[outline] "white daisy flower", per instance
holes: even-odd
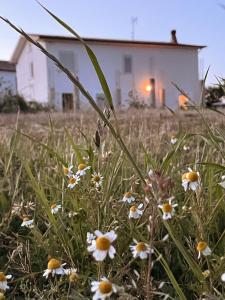
[[[126,202],[130,204],[131,203],[135,201],[135,198],[133,197],[131,192],[126,192],[124,195],[123,199],[120,201],[125,202]]]
[[[109,281],[106,277],[104,277],[100,279],[102,280],[100,281],[95,281],[91,282],[91,290],[94,294],[92,299],[95,300],[105,300],[105,299],[110,297],[112,293],[117,293],[116,286]]]
[[[75,268],[70,268],[68,269],[64,269],[64,271],[66,275],[70,275],[74,273],[77,273],[77,269]]]
[[[46,279],[48,278],[49,274],[52,274],[53,278],[55,274],[60,275],[65,275],[65,269],[64,271],[63,266],[66,264],[63,264],[61,265],[60,261],[56,259],[52,258],[53,259],[50,259],[48,263],[47,268],[44,272],[43,276],[47,278]]]
[[[116,240],[117,236],[113,229],[111,231],[104,234],[98,230],[97,231],[96,229],[95,234],[97,238],[93,240],[92,239],[91,245],[87,248],[89,252],[93,252],[93,257],[94,257],[96,261],[102,261],[106,258],[107,254],[108,254],[111,259],[113,259],[115,255],[116,251],[112,244],[115,240]]]
[[[63,166],[63,170],[64,174],[65,175],[70,178],[73,174],[72,168],[73,170],[73,165],[70,164],[68,167]]]
[[[88,166],[84,164],[79,164],[78,167],[78,171],[76,173],[77,176],[82,176],[86,175],[86,171],[87,171],[92,168],[90,167],[92,166]]]
[[[140,209],[143,207],[143,203],[140,203],[138,207],[135,205],[131,206],[130,209],[129,214],[129,218],[132,218],[137,219],[141,217],[143,213],[143,210]]]
[[[88,244],[91,244],[93,240],[95,240],[96,237],[93,233],[87,232],[87,239],[86,240]]]
[[[174,207],[178,206],[178,204],[172,204],[172,202],[174,198],[175,197],[172,197],[167,200],[169,201],[163,204],[157,206],[162,210],[163,214],[163,220],[167,220],[172,218],[174,214],[175,210],[174,211]]]
[[[7,280],[12,278],[12,275],[6,275],[2,272],[0,272],[0,290],[4,290],[4,291],[10,288],[9,287],[7,284]]]
[[[222,187],[225,188],[225,176],[224,174],[221,178],[222,181],[218,184]]]
[[[170,141],[171,145],[172,143],[173,145],[177,143],[178,139],[174,136],[172,136]]]
[[[79,183],[80,179],[78,176],[74,175],[72,175],[69,179],[69,181],[68,188],[72,189]]]
[[[225,274],[224,272],[221,276],[221,279],[224,283],[225,281]]]
[[[184,144],[183,149],[185,152],[189,152],[190,151],[190,147],[187,145],[185,145]]]
[[[198,188],[199,184],[199,172],[196,172],[189,168],[188,167],[189,172],[183,174],[182,177],[182,186],[183,186],[185,191],[187,191],[187,189],[190,189],[194,191]]]
[[[30,217],[25,217],[24,216],[23,221],[21,225],[21,227],[25,227],[32,228],[34,227],[33,222],[34,224],[34,220],[29,218]]]
[[[94,186],[98,189],[102,187],[103,181],[103,176],[100,175],[100,173],[96,173],[96,171],[92,176],[92,182],[96,185]]]
[[[61,205],[56,205],[58,204],[54,203],[51,205],[51,213],[53,214],[57,214],[60,209],[61,209]]]
[[[212,252],[207,243],[203,241],[201,241],[197,244],[196,248],[199,254],[198,255],[198,260],[201,256],[201,254],[205,256],[207,256],[211,255]]]
[[[135,245],[130,245],[130,248],[132,252],[134,258],[140,257],[140,259],[147,259],[148,256],[150,252],[153,253],[153,250],[150,249],[149,245],[143,242],[138,242],[135,240],[134,239]]]

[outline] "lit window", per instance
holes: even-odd
[[[188,100],[187,97],[181,94],[180,96],[179,94],[179,105],[180,109],[188,110],[186,109],[188,109],[187,104],[188,104]]]
[[[132,57],[130,56],[124,56],[124,73],[132,73]]]

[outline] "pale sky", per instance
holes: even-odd
[[[208,47],[202,50],[199,55],[201,61],[200,76],[210,67],[210,71],[207,84],[216,83],[216,76],[225,78],[225,9],[221,8],[220,4],[225,4],[225,0],[113,0],[40,0],[46,7],[62,18],[69,24],[83,37],[91,37],[123,39],[131,39],[131,16],[137,17],[138,21],[135,27],[135,40],[170,41],[170,29],[177,29],[177,34],[178,42],[202,45],[206,45]],[[38,4],[33,0],[0,0],[0,15],[4,16],[27,32],[31,33],[54,34],[67,34],[64,29],[48,16]],[[18,39],[18,34],[0,20],[0,59],[9,60]]]

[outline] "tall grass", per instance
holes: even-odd
[[[0,200],[2,220],[1,269],[14,275],[10,291],[6,294],[12,299],[91,299],[90,282],[106,275],[117,287],[117,294],[112,296],[122,299],[162,299],[223,299],[225,291],[221,276],[225,271],[224,251],[225,247],[224,194],[223,188],[219,184],[224,171],[224,136],[223,119],[216,118],[217,124],[213,124],[204,111],[196,108],[196,113],[172,115],[160,112],[155,119],[159,122],[154,123],[148,112],[144,113],[141,122],[137,115],[126,113],[116,115],[108,86],[94,53],[75,31],[57,17],[47,10],[51,16],[80,40],[88,53],[98,76],[107,100],[110,113],[102,111],[96,104],[86,89],[54,56],[46,51],[39,43],[34,41],[24,32],[5,19],[8,24],[34,44],[60,68],[87,98],[100,119],[95,117],[81,118],[75,128],[68,119],[63,129],[57,125],[57,117],[49,118],[49,124],[38,124],[27,133],[27,124],[20,124],[20,118],[16,123],[15,131],[11,134],[2,134],[1,153],[1,191]],[[113,260],[107,259],[100,263],[95,261],[87,251],[86,234],[97,229],[106,232],[114,229],[118,237],[115,244],[117,254]],[[70,267],[77,268],[78,278],[71,280],[64,275],[44,280],[42,273],[50,258],[56,258]],[[68,179],[63,172],[63,167],[72,163],[76,170],[81,162],[92,168],[73,190],[68,189]],[[137,220],[128,219],[130,206],[120,201],[129,190],[135,198],[135,202],[144,204],[144,214]],[[186,173],[188,166],[199,172],[198,189],[185,191],[181,185],[182,174]],[[133,259],[129,246],[133,243],[133,239],[147,244],[154,252],[149,254],[147,260]],[[177,204],[176,213],[171,220],[163,220],[161,211],[158,205],[165,203],[172,196]],[[211,255],[198,257],[196,246],[200,241],[205,241],[212,251]],[[21,227],[21,219],[23,215],[33,216],[35,225],[32,229]],[[104,178],[102,189],[95,189],[92,178],[93,172],[99,172]],[[51,213],[51,203],[61,203],[62,209],[56,214]],[[178,141],[172,146],[169,140],[174,133]],[[185,152],[182,147],[188,143],[190,151]]]

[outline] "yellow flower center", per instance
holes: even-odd
[[[107,294],[111,292],[112,290],[112,284],[108,281],[101,281],[99,284],[99,289],[100,293],[105,294]]]
[[[104,251],[109,250],[111,243],[109,239],[107,237],[101,236],[102,237],[98,237],[96,240],[96,247],[99,251],[100,250]]]
[[[95,175],[93,178],[93,179],[95,182],[99,182],[100,180],[100,176],[99,175]]]
[[[188,181],[193,182],[197,181],[198,179],[198,174],[195,172],[189,172],[188,174],[187,172],[186,178]]]
[[[172,205],[168,204],[170,203],[165,203],[164,205],[163,203],[162,210],[164,213],[171,213],[173,209]]]
[[[69,184],[75,184],[76,183],[76,179],[72,177],[69,179]]]
[[[127,194],[126,192],[124,196],[127,198],[129,198],[133,195],[132,194],[131,192],[127,192]]]
[[[136,206],[134,205],[130,207],[130,212],[136,212],[137,210]]]
[[[56,259],[52,258],[54,259],[50,259],[50,262],[49,260],[47,268],[51,270],[60,268],[60,261]]]
[[[78,170],[82,170],[86,168],[86,165],[84,164],[79,164],[78,166]]]
[[[6,281],[7,281],[7,279],[3,272],[0,272],[0,280],[1,282]]]
[[[201,252],[205,250],[207,247],[207,243],[203,241],[202,241],[198,243],[196,247],[197,251]]]
[[[189,173],[184,173],[182,176],[182,181],[187,179],[187,174]]]
[[[63,166],[63,171],[65,175],[68,175],[69,171],[69,169],[68,168]]]
[[[69,276],[69,281],[72,282],[76,282],[79,278],[78,274],[74,272],[70,274],[72,275]]]
[[[52,209],[56,208],[57,205],[55,203],[51,205],[51,209]]]
[[[144,242],[139,242],[136,246],[136,251],[139,252],[146,251],[147,249],[147,248]]]
[[[6,299],[3,293],[0,293],[0,300],[5,300]]]

